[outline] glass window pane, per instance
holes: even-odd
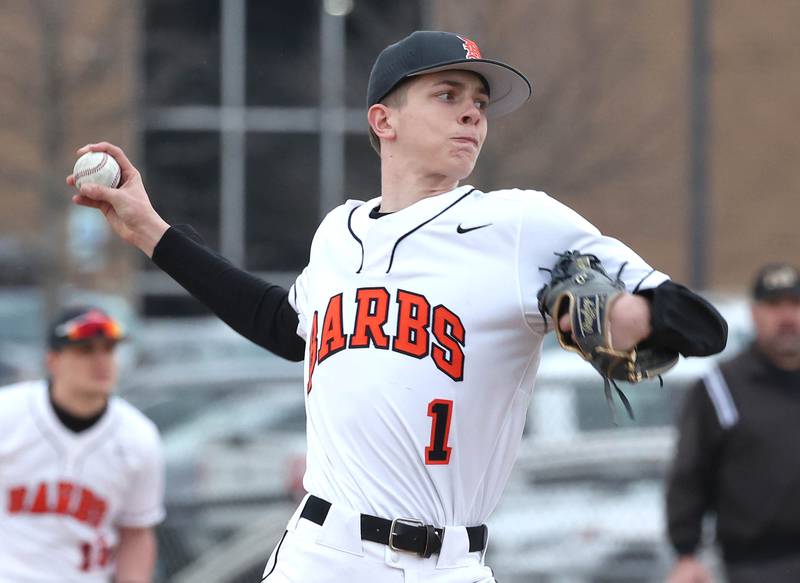
[[[219,189],[220,145],[219,134],[215,132],[182,132],[148,131],[144,137],[144,160],[143,179],[154,207],[170,224],[189,223],[195,228],[210,246],[217,248],[219,241]]]
[[[247,4],[247,101],[249,106],[300,106],[315,107],[319,101],[318,63],[319,43],[319,0],[296,0],[280,3],[278,11],[275,3],[258,0],[250,0]]]
[[[209,105],[218,104],[220,99],[220,15],[219,0],[149,0],[145,3],[144,50],[145,99],[149,107],[188,105]]]
[[[247,141],[246,266],[248,270],[300,271],[308,262],[310,243],[319,221],[318,210],[319,140],[316,135],[258,133],[249,135]]]
[[[346,58],[347,62],[346,79],[346,102],[349,107],[365,108],[366,93],[369,74],[372,66],[379,53],[385,46],[399,40],[420,27],[422,15],[419,0],[414,1],[378,0],[360,1],[356,0],[353,10],[347,18],[346,29],[347,41]]]

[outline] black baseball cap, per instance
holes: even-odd
[[[497,117],[511,112],[527,101],[532,93],[532,84],[521,72],[502,62],[482,58],[478,44],[465,36],[443,31],[416,31],[398,42],[388,46],[380,53],[373,66],[368,83],[367,98],[367,108],[379,102],[400,82],[407,77],[447,70],[465,70],[477,73],[487,82],[489,93],[488,116]]]
[[[122,341],[125,337],[122,328],[119,323],[101,309],[94,306],[76,306],[66,308],[59,313],[50,325],[48,333],[48,345],[51,350],[60,350],[66,346],[80,344],[88,342],[95,338],[103,338],[113,341]]]
[[[753,299],[760,301],[775,299],[785,297],[796,297],[800,298],[800,271],[792,265],[785,263],[770,263],[760,269],[755,278],[752,291]]]

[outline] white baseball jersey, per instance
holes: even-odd
[[[51,406],[45,381],[18,383],[0,390],[0,568],[0,582],[108,582],[114,570],[114,549],[118,541],[117,527],[149,527],[163,520],[163,466],[158,431],[149,419],[123,400],[112,396],[107,410],[97,423],[85,431],[74,433],[62,425]]]
[[[597,255],[612,276],[627,261],[622,277],[630,290],[643,279],[641,289],[656,287],[669,277],[654,271],[622,242],[605,236],[575,212],[539,191],[505,190],[485,193],[464,185],[375,220],[368,215],[381,201],[349,201],[332,211],[321,224],[313,240],[309,263],[290,291],[289,299],[299,316],[298,333],[308,341],[305,365],[308,453],[304,485],[308,491],[334,503],[386,518],[412,517],[437,526],[482,524],[497,504],[515,459],[538,366],[545,327],[537,305],[537,292],[550,278],[540,267],[551,268],[558,258],[553,253],[574,250]]]

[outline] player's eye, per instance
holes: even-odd
[[[452,92],[453,91],[446,91],[436,94],[437,99],[441,101],[448,102],[450,102],[454,100],[454,96]]]
[[[488,107],[489,103],[488,100],[484,99],[476,99],[474,103],[475,103],[476,108],[477,108],[482,111],[485,111]]]

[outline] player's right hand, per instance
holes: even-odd
[[[714,583],[713,578],[709,570],[697,559],[691,556],[687,556],[679,559],[668,578],[666,583]]]
[[[113,230],[125,241],[136,246],[151,258],[156,245],[169,226],[153,209],[139,173],[120,147],[106,142],[85,145],[75,152],[79,156],[90,151],[105,152],[112,156],[119,164],[121,173],[121,180],[118,188],[111,188],[95,184],[83,183],[78,193],[71,198],[75,204],[100,210]],[[68,185],[75,187],[75,177],[71,174],[65,179]]]

